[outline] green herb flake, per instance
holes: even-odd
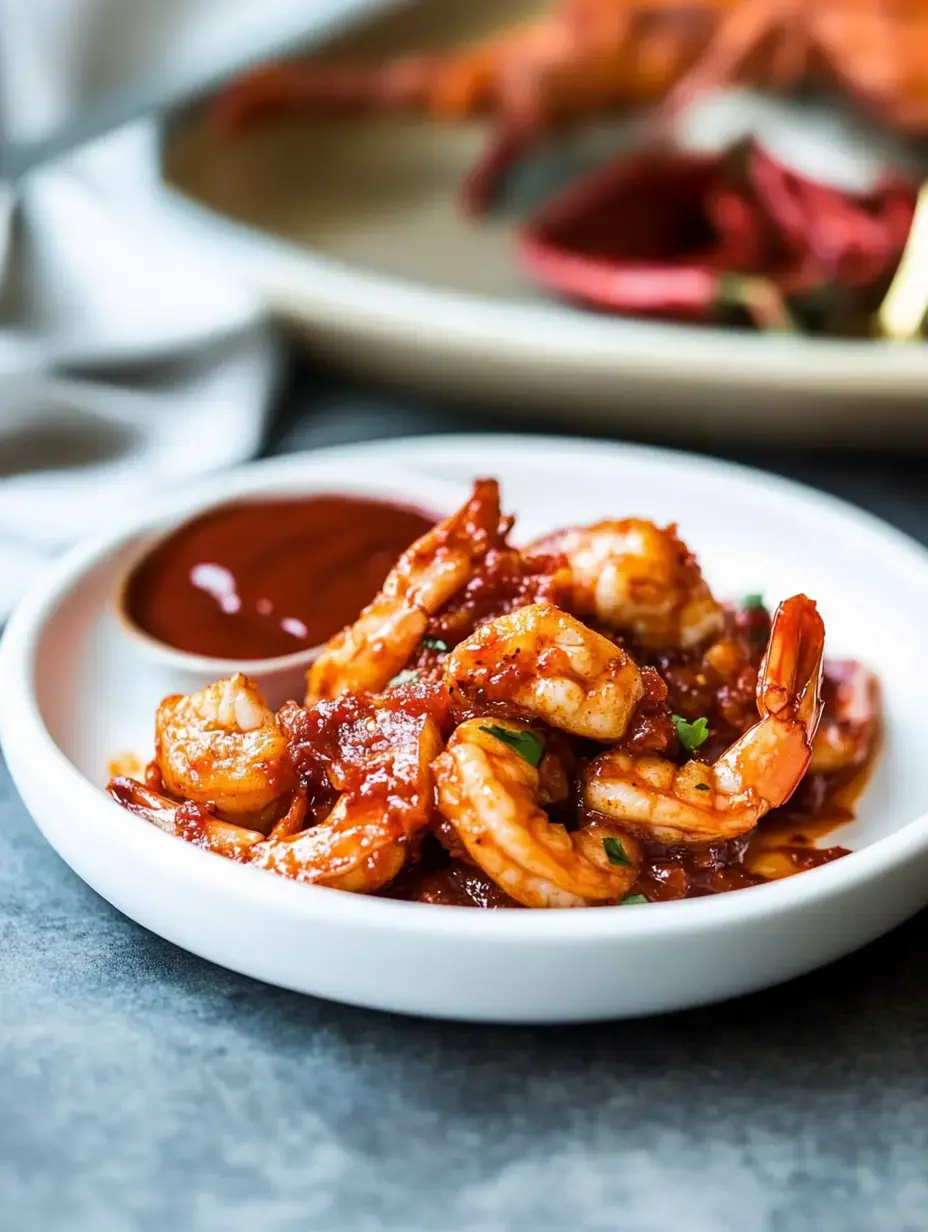
[[[695,790],[702,792],[706,792],[710,791],[710,786],[707,784],[695,784]]]
[[[646,904],[651,901],[645,896],[641,894],[627,894],[621,901],[620,905],[631,905]]]
[[[617,866],[631,866],[632,862],[629,858],[620,839],[612,836],[603,838],[602,843],[610,864]]]
[[[763,596],[758,593],[751,593],[743,597],[741,601],[741,609],[745,611],[752,611],[764,608],[764,603]]]
[[[441,652],[447,653],[450,648],[444,641],[438,638],[428,637],[424,637],[421,644],[424,648]]]
[[[494,737],[510,747],[530,765],[537,768],[541,762],[544,751],[544,744],[541,738],[535,733],[529,730],[514,731],[494,724],[481,725],[481,730]]]
[[[700,717],[691,722],[680,716],[673,714],[671,718],[675,728],[678,739],[686,752],[690,753],[703,744],[709,735],[708,722],[705,717]]]
[[[404,669],[389,681],[387,688],[390,689],[417,681],[419,678],[419,671],[412,669]]]

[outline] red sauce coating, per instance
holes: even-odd
[[[423,512],[389,503],[346,496],[326,495],[223,505],[185,523],[155,547],[132,572],[125,591],[125,613],[143,631],[174,648],[193,653],[243,661],[287,655],[320,644],[345,625],[374,597],[399,554],[434,524],[435,518]]]
[[[324,810],[341,794],[376,805],[401,831],[407,818],[422,808],[418,740],[428,719],[449,731],[447,693],[439,686],[424,685],[419,689],[396,690],[382,697],[344,695],[306,710],[293,702],[284,703],[277,720],[288,739],[291,763],[303,786],[312,810]]]
[[[442,639],[452,647],[472,634],[481,623],[534,603],[545,602],[564,608],[568,606],[569,571],[563,558],[546,555],[526,556],[511,547],[492,547],[475,570],[466,587],[431,619],[428,635]]]
[[[477,868],[466,862],[454,861],[444,870],[423,875],[407,886],[404,897],[412,901],[434,905],[473,907],[486,909],[517,908],[521,906]]]
[[[450,651],[483,622],[537,600],[569,606],[563,559],[555,555],[524,557],[505,543],[508,519],[488,531],[492,545],[461,592],[435,613],[402,678],[380,695],[342,694],[306,708],[289,701],[277,714],[300,790],[283,798],[273,832],[289,835],[322,819],[338,798],[382,816],[405,851],[405,868],[377,894],[420,903],[494,909],[520,906],[473,864],[454,827],[438,813],[433,783],[423,768],[455,728],[466,719],[506,715],[531,721],[544,746],[539,801],[552,821],[572,830],[599,817],[585,805],[582,790],[583,767],[603,746],[556,731],[522,713],[508,700],[524,669],[518,658],[494,656],[490,639],[484,675],[470,691],[443,680],[443,663]],[[776,880],[843,857],[846,848],[817,844],[850,818],[879,746],[879,707],[875,681],[859,663],[826,663],[823,724],[832,728],[829,746],[834,758],[807,775],[788,804],[765,815],[755,832],[724,842],[674,847],[636,839],[640,862],[631,898],[650,902],[713,895]],[[757,721],[756,683],[771,624],[768,611],[756,601],[726,610],[724,630],[709,646],[690,651],[649,649],[606,629],[601,631],[636,660],[645,690],[621,745],[631,753],[656,753],[680,765],[690,756],[712,763],[725,747]],[[214,810],[181,801],[171,827],[189,842],[228,854],[228,839]],[[157,823],[159,808],[133,780],[114,778],[108,789],[117,801]],[[679,743],[672,715],[708,718],[711,736],[691,754]],[[296,557],[305,576],[306,545],[290,543],[280,566],[290,578]],[[550,662],[560,651],[548,646],[538,657],[538,670],[567,674],[567,665]],[[318,497],[309,504],[361,505],[361,524],[371,516],[371,503]],[[307,502],[285,502],[259,507],[279,526],[283,509]],[[429,524],[418,514],[388,506],[389,513],[420,520],[408,537],[418,536]],[[156,767],[148,767],[147,787],[160,795],[165,790]],[[234,506],[206,515],[228,517],[251,507]],[[353,619],[364,600],[353,599],[343,621]],[[400,547],[385,552],[384,574]],[[232,858],[245,858],[245,847],[231,851]],[[197,529],[193,522],[176,535]]]

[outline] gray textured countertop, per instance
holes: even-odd
[[[528,1031],[436,1024],[347,1009],[274,990],[191,957],[119,916],[74,876],[37,834],[4,773],[0,787],[0,1226],[13,1232],[160,1230],[403,1232],[678,1232],[921,1232],[928,1224],[928,912],[851,959],[784,987],[723,1006],[645,1022]],[[295,382],[269,447],[279,449],[403,432],[493,426],[475,415],[417,407],[332,385],[316,388],[305,375]],[[928,540],[924,462],[774,454],[758,449],[740,456],[838,491]]]

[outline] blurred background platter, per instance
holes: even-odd
[[[271,121],[231,141],[216,135],[201,108],[174,115],[164,127],[163,172],[175,208],[193,230],[265,297],[275,312],[313,352],[363,373],[416,389],[490,403],[511,414],[554,413],[617,429],[671,433],[694,425],[730,436],[890,446],[928,440],[923,402],[928,389],[928,346],[690,327],[605,316],[548,299],[530,285],[513,256],[513,211],[471,222],[459,213],[456,188],[487,138],[486,124],[453,125],[403,117],[317,119],[297,116]],[[900,163],[900,151],[829,107],[805,108],[740,94],[724,96],[695,109],[683,127],[685,143],[711,148],[751,130],[799,167],[849,186],[864,186],[881,167]],[[369,19],[338,40],[340,54],[370,58],[461,43],[541,7],[536,0],[469,0],[468,4],[415,0],[397,7],[372,2]],[[629,141],[629,123],[586,125],[580,137],[544,152],[514,178],[517,205],[543,195],[563,173]]]

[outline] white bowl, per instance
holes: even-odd
[[[920,621],[928,606],[928,552],[871,517],[796,485],[726,464],[635,447],[498,437],[447,438],[327,451],[258,465],[161,504],[117,533],[77,548],[52,568],[14,615],[0,649],[0,737],[16,784],[48,840],[79,875],[124,913],[171,941],[235,970],[282,986],[364,1006],[458,1019],[550,1022],[641,1015],[722,999],[790,978],[855,949],[905,919],[928,901],[928,785],[921,773],[923,682],[928,676]],[[764,590],[770,600],[803,589],[820,600],[832,656],[862,655],[881,676],[886,708],[886,743],[855,822],[834,837],[855,851],[842,860],[776,883],[704,900],[582,911],[481,911],[378,900],[297,884],[201,852],[123,811],[102,792],[109,757],[128,747],[145,754],[150,746],[152,711],[164,683],[158,668],[117,635],[106,613],[116,575],[136,539],[205,505],[247,493],[331,489],[349,472],[358,490],[375,491],[401,460],[432,478],[403,480],[411,497],[425,499],[425,484],[497,473],[525,537],[568,521],[626,512],[677,520],[721,594]]]

